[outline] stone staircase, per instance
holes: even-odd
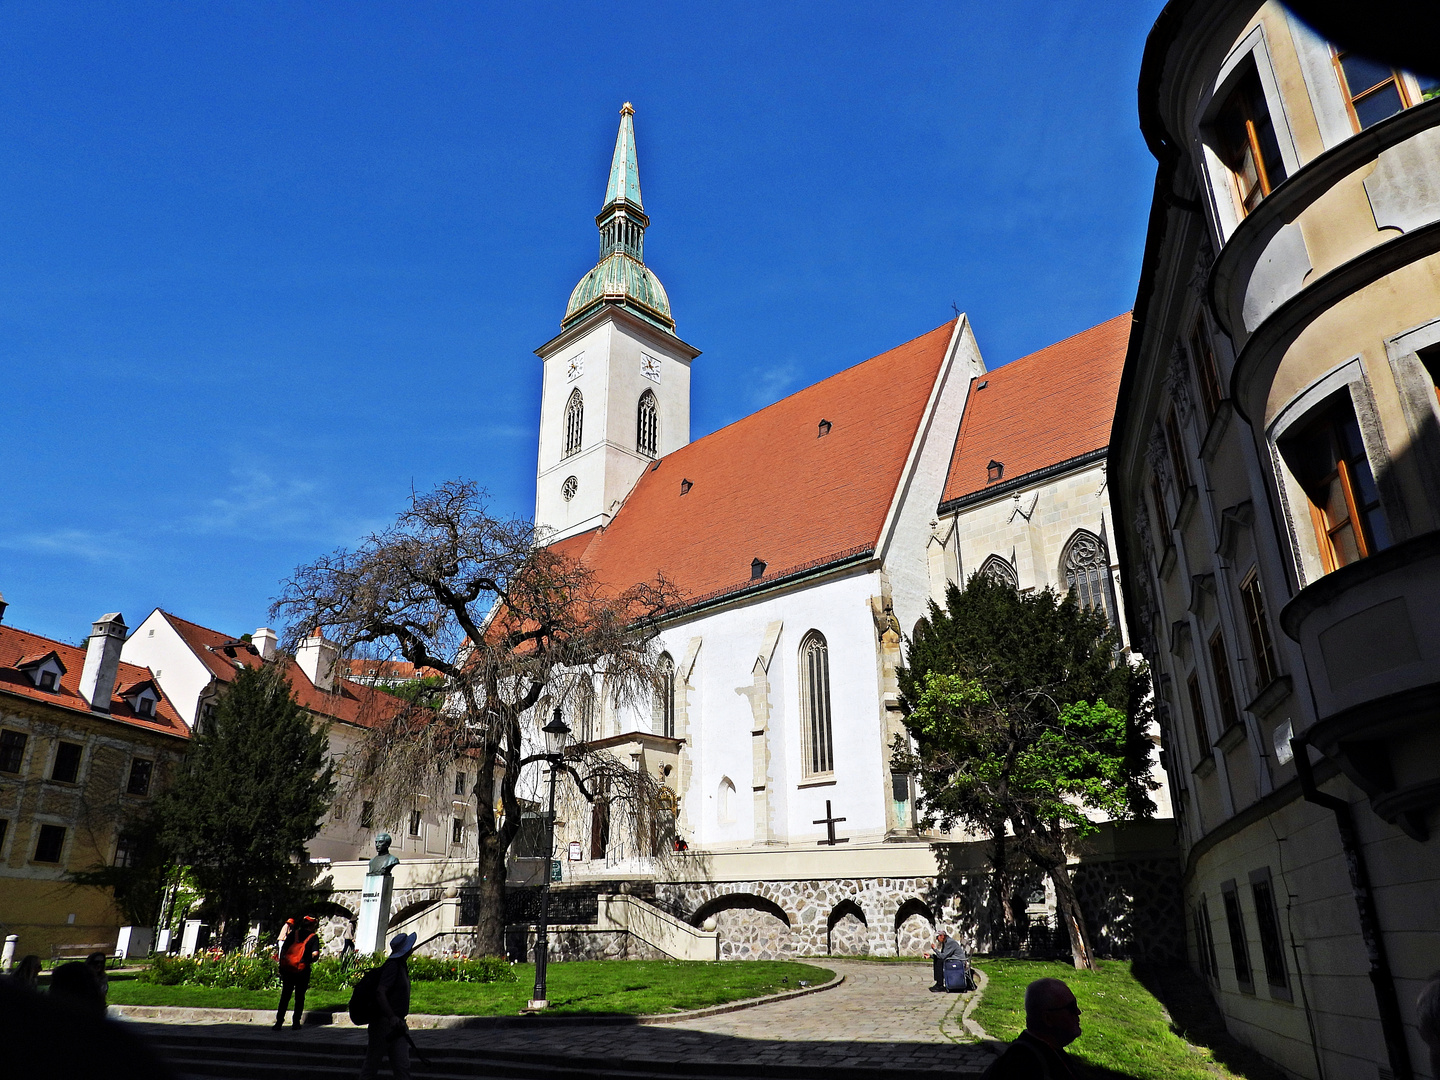
[[[682,1067],[672,1062],[619,1058],[564,1057],[565,1033],[561,1027],[538,1031],[534,1051],[488,1049],[481,1055],[475,1049],[422,1046],[432,1064],[426,1067],[412,1051],[412,1072],[422,1080],[456,1080],[480,1077],[511,1078],[515,1080],[694,1080],[702,1077],[777,1080],[915,1080],[916,1071],[906,1068],[886,1069],[705,1061],[688,1061]],[[364,1059],[363,1041],[311,1040],[286,1032],[263,1034],[208,1033],[202,1028],[164,1030],[158,1025],[148,1028],[149,1041],[186,1080],[206,1078],[255,1078],[259,1080],[355,1080]],[[381,1067],[381,1077],[389,1077],[388,1062]]]

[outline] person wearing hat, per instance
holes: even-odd
[[[378,1076],[381,1060],[388,1055],[393,1076],[398,1080],[410,1080],[409,1042],[405,1025],[410,1003],[410,980],[408,970],[408,959],[415,946],[417,933],[398,933],[390,940],[390,953],[382,966],[376,990],[376,1008],[367,1030],[367,1052],[360,1074],[361,1080],[373,1080]]]

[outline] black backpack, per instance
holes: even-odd
[[[367,1026],[377,1018],[378,1010],[376,1006],[376,999],[379,982],[384,964],[366,972],[354,986],[348,1005],[348,1013],[352,1023],[358,1026]]]

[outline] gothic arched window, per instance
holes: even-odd
[[[580,451],[583,431],[583,399],[579,390],[575,389],[569,397],[565,412],[565,447],[563,456],[568,457]]]
[[[662,653],[659,661],[653,726],[656,733],[668,738],[674,738],[676,733],[676,674],[673,659],[668,653]]]
[[[999,583],[1008,585],[1013,588],[1018,588],[1018,579],[1014,568],[1009,561],[998,555],[992,554],[984,562],[979,569],[978,573],[986,576]]]
[[[717,821],[722,824],[732,823],[735,819],[735,809],[736,787],[727,775],[721,779],[717,789]]]
[[[828,665],[828,647],[824,636],[817,631],[811,631],[802,641],[800,651],[801,694],[804,753],[803,769],[806,776],[833,772],[833,755],[830,684]]]
[[[647,390],[640,396],[637,413],[637,448],[640,453],[652,457],[656,456],[658,447],[658,407],[656,397],[652,391]]]
[[[593,685],[588,676],[581,675],[577,688],[578,698],[575,712],[574,739],[581,743],[590,742],[597,737],[596,728],[597,696]]]
[[[1098,610],[1113,622],[1115,605],[1107,551],[1102,540],[1093,533],[1083,529],[1077,531],[1069,541],[1061,561],[1061,567],[1067,587],[1075,589],[1080,604],[1086,608]]]

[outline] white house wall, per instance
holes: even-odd
[[[150,670],[186,724],[193,729],[200,697],[213,679],[213,673],[192,650],[160,610],[156,609],[132,631],[121,650],[121,659]]]

